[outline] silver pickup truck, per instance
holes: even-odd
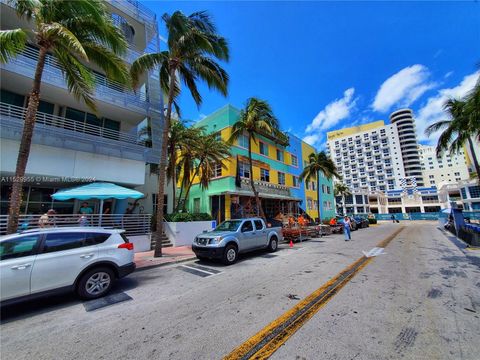
[[[220,259],[227,265],[235,263],[239,254],[259,249],[268,249],[268,251],[273,252],[277,250],[279,241],[283,241],[282,228],[279,226],[273,228],[271,223],[265,224],[264,220],[260,218],[248,218],[246,219],[237,219],[224,221],[213,230],[196,236],[192,245],[192,249],[199,259]]]

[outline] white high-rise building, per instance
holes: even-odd
[[[469,178],[469,174],[465,154],[463,150],[458,153],[449,154],[448,152],[443,152],[439,158],[436,155],[435,147],[420,145],[418,151],[420,158],[425,186],[435,186],[439,188],[441,183],[455,183]]]
[[[405,179],[405,173],[402,155],[402,150],[396,124],[386,124],[381,120],[376,122],[330,132],[327,135],[327,152],[334,162],[339,172],[343,177],[343,182],[352,189],[366,189],[370,191],[384,191],[399,188],[401,184],[401,179]]]

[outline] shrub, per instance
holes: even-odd
[[[377,220],[374,218],[368,218],[369,224],[377,224]]]
[[[174,222],[189,222],[193,220],[192,214],[186,213],[175,213],[177,214],[172,214],[173,216],[171,221]]]
[[[193,221],[207,221],[212,220],[212,218],[210,214],[206,213],[194,213],[193,215],[192,213]]]

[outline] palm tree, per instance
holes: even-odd
[[[428,136],[440,130],[444,130],[439,137],[436,148],[437,156],[448,149],[450,153],[457,152],[467,143],[470,149],[476,173],[480,175],[480,166],[475,154],[473,138],[480,139],[480,91],[476,90],[462,100],[455,99],[451,99],[446,102],[444,107],[445,111],[449,114],[450,120],[442,120],[428,126],[425,132]]]
[[[349,187],[342,183],[336,183],[334,187],[334,192],[335,196],[341,196],[342,198],[342,207],[343,215],[346,215],[346,209],[345,198],[347,195],[351,195],[351,191],[350,191]]]
[[[318,153],[312,152],[308,157],[308,164],[304,168],[302,172],[299,177],[301,181],[306,180],[304,181],[309,182],[312,178],[317,180],[317,202],[320,224],[322,220],[321,204],[320,175],[321,172],[327,179],[331,179],[333,177],[339,178],[341,177],[338,173],[335,165],[331,159],[327,156],[325,152],[322,151]]]
[[[167,107],[162,135],[162,146],[159,166],[160,170],[158,185],[156,224],[156,230],[152,235],[156,242],[154,256],[162,256],[161,238],[163,231],[163,215],[164,187],[166,175],[165,170],[167,166],[168,142],[173,103],[180,93],[179,79],[183,82],[189,90],[194,100],[199,107],[202,102],[202,98],[197,87],[197,80],[204,80],[209,87],[220,91],[223,95],[227,96],[228,74],[215,60],[229,61],[229,51],[227,41],[216,33],[216,28],[209,15],[205,12],[196,12],[187,17],[182,11],[176,11],[171,15],[165,14],[161,17],[166,25],[168,33],[167,43],[168,49],[159,53],[154,53],[142,55],[132,64],[131,71],[134,86],[138,85],[140,75],[159,66],[160,83],[162,90],[167,96]]]
[[[191,155],[194,160],[194,170],[192,175],[184,170],[183,175],[184,183],[186,187],[184,207],[188,199],[189,193],[193,184],[194,180],[198,177],[200,187],[205,190],[207,189],[211,180],[214,175],[217,164],[221,164],[222,168],[227,169],[227,167],[223,160],[230,156],[230,146],[222,140],[217,139],[216,134],[202,135],[198,140],[194,151]]]
[[[188,184],[188,180],[190,176],[184,177],[183,175],[178,200],[176,202],[176,193],[178,180],[181,173],[191,175],[194,168],[195,155],[198,147],[201,142],[204,135],[204,127],[186,127],[184,122],[175,121],[171,124],[171,128],[169,140],[169,154],[167,170],[167,177],[172,184],[174,197],[173,200],[174,208],[174,212],[178,211],[181,204],[182,195]]]
[[[93,96],[95,80],[93,73],[85,64],[90,62],[95,64],[103,70],[109,79],[113,79],[123,84],[129,84],[128,69],[119,55],[125,54],[127,44],[120,30],[114,26],[103,2],[92,0],[61,1],[39,0],[18,0],[14,2],[17,14],[21,18],[31,21],[33,28],[22,28],[0,31],[0,62],[7,62],[10,58],[15,57],[30,43],[38,48],[38,58],[32,88],[29,95],[16,167],[15,178],[11,192],[7,233],[16,232],[22,195],[22,185],[29,156],[37,111],[40,99],[40,90],[45,62],[48,56],[53,56],[61,67],[69,90],[77,100],[81,99],[95,112],[95,106]]]
[[[233,125],[231,135],[228,141],[229,144],[233,144],[241,135],[247,134],[248,138],[248,153],[250,173],[250,184],[255,198],[257,210],[257,214],[264,218],[265,216],[258,193],[255,186],[253,176],[252,147],[252,141],[257,142],[258,135],[263,134],[274,134],[279,133],[279,124],[277,119],[273,114],[273,112],[268,102],[257,98],[248,98],[245,108],[241,110],[239,120]]]

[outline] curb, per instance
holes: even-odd
[[[153,269],[154,268],[165,266],[173,264],[181,263],[193,260],[197,259],[196,258],[196,256],[192,256],[194,257],[191,257],[179,260],[176,260],[164,263],[150,265],[136,268],[135,272]]]

